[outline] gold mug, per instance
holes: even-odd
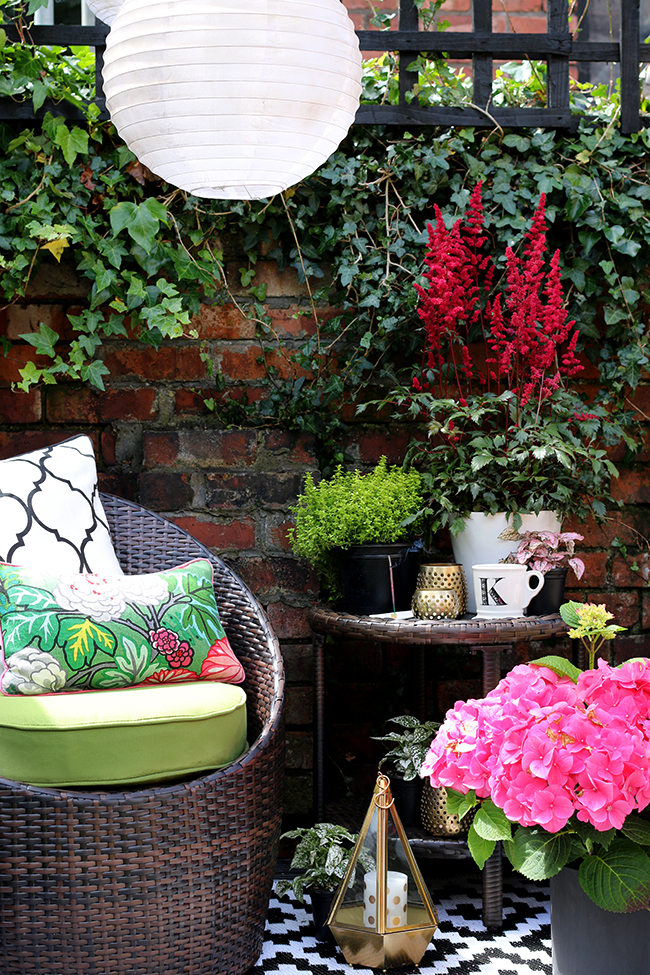
[[[464,615],[467,610],[467,599],[468,589],[464,570],[461,564],[442,563],[444,564],[424,563],[419,568],[416,584],[416,590],[425,589],[429,590],[436,589],[452,589],[457,592],[459,599],[459,607],[458,616]]]

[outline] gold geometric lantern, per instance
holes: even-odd
[[[383,970],[419,964],[438,925],[437,915],[394,806],[388,777],[379,773],[371,804],[365,818],[347,873],[336,894],[327,923],[349,964]]]

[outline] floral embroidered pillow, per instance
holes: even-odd
[[[62,691],[90,690],[205,679],[240,684],[246,676],[230,645],[219,618],[213,587],[213,571],[209,560],[199,559],[171,570],[141,576],[107,576],[92,574],[54,576],[53,572],[0,563],[0,626],[2,638],[3,671],[0,688],[4,695],[29,695]]]

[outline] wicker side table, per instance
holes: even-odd
[[[314,778],[316,815],[319,822],[325,818],[324,786],[324,648],[326,635],[410,645],[415,649],[415,665],[423,678],[417,682],[423,700],[416,702],[416,709],[424,714],[424,666],[427,647],[443,644],[464,646],[482,655],[482,688],[485,695],[500,681],[500,654],[518,642],[549,639],[566,635],[568,628],[559,615],[498,620],[477,620],[469,615],[457,620],[432,620],[361,617],[336,611],[326,606],[316,606],[308,614],[313,637],[315,668]],[[483,921],[488,930],[502,926],[502,856],[500,845],[483,869]],[[423,839],[423,832],[418,829],[413,845],[423,853],[428,846],[441,846],[440,841]],[[455,841],[453,846],[461,845],[464,841]]]

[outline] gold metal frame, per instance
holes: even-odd
[[[327,922],[348,963],[384,970],[419,963],[438,925],[437,913],[409,845],[408,839],[395,808],[388,777],[380,773],[346,874],[336,893]],[[338,917],[376,809],[377,816],[376,855],[377,883],[377,921],[375,929]],[[410,873],[415,882],[423,907],[407,906],[407,923],[394,930],[386,930],[386,901],[388,854],[388,820],[389,814],[394,823],[398,839],[403,848]]]

